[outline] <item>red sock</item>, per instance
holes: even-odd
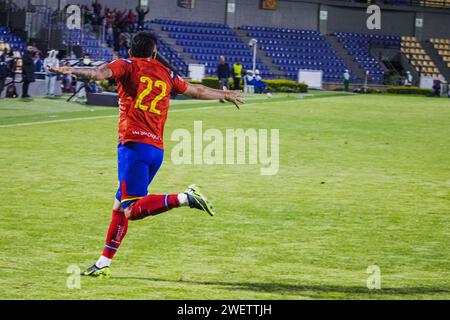
[[[129,220],[139,220],[151,215],[156,215],[167,211],[173,208],[179,207],[178,197],[176,194],[166,195],[157,195],[151,194],[135,202],[131,209]]]
[[[125,215],[123,211],[112,210],[112,218],[109,227],[105,243],[105,246],[102,255],[110,259],[112,259],[117,251],[117,250],[120,245],[122,240],[125,236],[127,232],[128,226],[128,220]]]

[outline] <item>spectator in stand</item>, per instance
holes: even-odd
[[[228,63],[225,62],[225,57],[220,55],[220,59],[219,64],[217,68],[217,74],[219,81],[219,89],[224,90],[228,90],[229,88],[230,69]],[[225,103],[225,100],[220,100],[220,102]]]
[[[77,59],[77,57],[73,50],[70,52],[70,54],[68,58],[73,60]]]
[[[115,17],[115,13],[114,13],[107,7],[105,7],[105,12],[106,28],[106,32],[109,37],[109,38],[113,40],[113,43],[108,43],[111,44],[114,46],[114,29],[113,31]]]
[[[76,86],[76,92],[78,92],[74,100],[76,101],[79,98],[84,98],[86,94],[86,88],[89,92],[89,83],[85,80],[81,79],[77,79]],[[85,53],[82,58],[80,62],[78,63],[77,67],[87,67],[91,66],[91,62],[92,62],[90,54],[86,53]],[[83,88],[84,85],[84,90]]]
[[[34,58],[35,72],[41,72],[43,71],[44,63],[42,59],[42,52],[40,51],[36,51],[34,54]]]
[[[5,54],[1,54],[0,57],[0,98],[1,98],[5,83],[6,78],[10,75],[10,70],[5,60]]]
[[[34,82],[35,81],[35,77],[34,73],[35,71],[35,67],[33,57],[33,47],[30,43],[26,49],[22,57],[22,75],[23,81],[22,94],[22,98],[30,98],[30,95],[28,93],[30,83]]]
[[[100,3],[97,2],[99,1],[96,1],[92,3],[93,13],[93,18],[95,22],[94,23],[100,26],[101,24],[102,26],[103,22],[104,17],[102,14],[102,7]]]
[[[149,11],[148,7],[145,8],[145,11],[143,7],[139,6],[135,8],[138,15],[138,31],[142,31],[144,28],[145,16],[147,15]]]
[[[65,93],[74,93],[75,89],[73,87],[73,80],[72,75],[67,74],[62,76],[62,92]],[[68,62],[67,62],[63,65],[67,66],[70,66]]]
[[[126,14],[126,10],[122,12],[115,9],[112,12],[114,20],[113,25],[114,23],[113,30],[114,48],[115,52],[120,50],[120,36],[122,32],[126,32],[125,28],[126,24],[127,17]]]
[[[14,50],[8,45],[6,48],[5,54],[9,57],[14,57]]]
[[[81,12],[83,16],[84,27],[87,32],[92,32],[93,30],[93,25],[95,21],[93,12],[90,9],[87,5],[82,5],[81,8]]]
[[[243,68],[240,60],[238,58],[235,63],[234,65],[233,63],[233,74],[234,86],[234,90],[239,90],[240,88],[240,84],[242,77],[242,68]]]
[[[129,28],[129,32],[136,32],[135,28],[136,16],[131,9],[128,12],[127,21]]]

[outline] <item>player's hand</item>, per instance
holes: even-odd
[[[47,68],[49,72],[60,74],[72,74],[73,70],[73,68],[68,66],[58,67],[53,67],[49,65],[47,65]]]
[[[244,104],[244,96],[242,90],[226,90],[225,95],[225,99],[226,101],[234,103],[234,105],[238,108],[236,109],[240,109],[239,104]]]

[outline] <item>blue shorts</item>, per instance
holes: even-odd
[[[118,144],[118,174],[119,186],[116,195],[116,199],[121,202],[121,204],[124,209],[128,207],[133,203],[148,194],[148,187],[162,164],[164,151],[156,147],[147,144],[134,142],[128,142],[125,144]]]

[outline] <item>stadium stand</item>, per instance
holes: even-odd
[[[251,26],[245,25],[240,28],[246,30],[249,37],[258,39],[260,48],[284,74],[285,78],[296,80],[298,75],[298,69],[323,70],[323,82],[341,82],[345,69],[350,69],[322,35],[318,31],[312,30],[302,30],[298,29]],[[356,76],[351,75],[351,80],[357,80]]]
[[[393,5],[412,6],[418,6],[436,8],[450,8],[450,0],[382,0],[381,2],[385,4]]]
[[[160,37],[158,37],[158,51],[169,63],[181,76],[187,76],[188,74],[188,65],[180,56],[180,54],[175,51],[165,40]]]
[[[77,29],[70,30],[66,29],[63,29],[62,45],[67,46],[81,46],[84,53],[88,53],[93,59],[98,60],[111,61],[112,59],[113,53],[112,49],[105,46],[102,43],[93,33],[87,32]],[[64,26],[59,26],[60,28],[64,28]]]
[[[206,74],[210,76],[215,76],[220,55],[224,55],[229,63],[234,63],[238,58],[242,63],[244,69],[252,69],[252,53],[248,45],[241,40],[236,34],[234,30],[227,26],[222,24],[159,19],[155,19],[152,23],[162,25],[161,30],[169,33],[169,38],[176,39],[176,44],[182,47],[183,52],[188,54],[195,62],[206,65]],[[268,68],[258,57],[256,67],[259,70],[264,78],[272,78],[273,75]]]
[[[162,56],[168,63],[172,68],[182,76],[188,76],[188,66],[187,62],[183,59],[177,51],[173,49],[171,45],[167,41],[161,37],[161,34],[157,32],[152,28],[150,23],[145,23],[144,28],[145,30],[150,31],[157,37],[158,41],[158,54]],[[118,51],[118,55],[125,58],[129,56],[128,53],[129,48],[123,47]],[[107,43],[111,46],[108,39],[113,40],[107,37]]]
[[[403,53],[402,62],[410,62],[409,70],[428,76],[449,78],[450,66],[450,39],[441,38],[421,39],[417,41],[415,37],[333,31],[322,35],[318,30],[247,25],[243,25],[234,29],[223,23],[200,22],[153,18],[144,23],[144,29],[154,32],[159,41],[159,53],[170,66],[183,76],[188,76],[188,64],[193,63],[205,64],[207,76],[216,76],[216,69],[221,55],[225,56],[228,63],[232,64],[239,59],[243,64],[243,70],[252,69],[252,50],[248,43],[253,37],[258,40],[258,53],[256,66],[264,79],[279,78],[297,79],[299,69],[322,70],[324,83],[342,83],[345,69],[349,69],[352,83],[359,84],[363,82],[365,70],[369,71],[369,84],[383,85],[394,71],[397,75],[403,74],[404,68],[398,60],[385,58]],[[60,20],[50,28],[61,32],[62,38],[57,37],[63,51],[70,55],[73,46],[81,47],[83,53],[89,53],[94,60],[111,61],[115,50],[120,57],[127,57],[131,38],[138,28],[136,16],[128,17],[119,9],[107,9],[105,5],[104,14],[99,15],[98,19],[91,18],[85,19],[84,30],[68,30],[66,25]],[[0,51],[14,51],[17,58],[26,46],[20,38],[12,34],[10,28],[0,27]],[[433,6],[446,6],[449,0],[410,1],[406,0],[382,0],[387,4]],[[52,21],[46,15],[51,13],[49,8],[42,17],[42,21]],[[387,55],[378,49],[389,49]],[[108,25],[112,26],[114,32],[108,31]]]
[[[25,49],[26,45],[20,37],[14,35],[9,28],[0,25],[0,53],[6,53],[10,56],[17,59],[15,66],[18,73],[21,69],[22,63],[21,59],[21,54]]]
[[[420,2],[421,6],[427,7],[442,8],[450,8],[450,1],[448,0],[421,0]]]
[[[439,55],[449,68],[450,68],[450,39],[436,38],[431,38],[429,41],[437,51]]]
[[[369,76],[373,83],[382,84],[384,77],[384,69],[375,56],[371,53],[371,49],[376,47],[387,48],[400,48],[400,36],[384,35],[374,35],[358,33],[342,32],[334,32],[333,35],[337,37],[338,40],[359,65],[363,69],[369,71]]]
[[[5,44],[3,45],[9,47],[14,51],[23,51],[25,48],[26,44],[18,37],[12,34],[10,29],[6,27],[0,27],[0,43],[1,43]]]
[[[435,64],[419,42],[417,41],[415,37],[407,36],[402,36],[401,39],[401,51],[415,68],[417,72],[423,75],[433,77],[442,77],[441,73]]]

